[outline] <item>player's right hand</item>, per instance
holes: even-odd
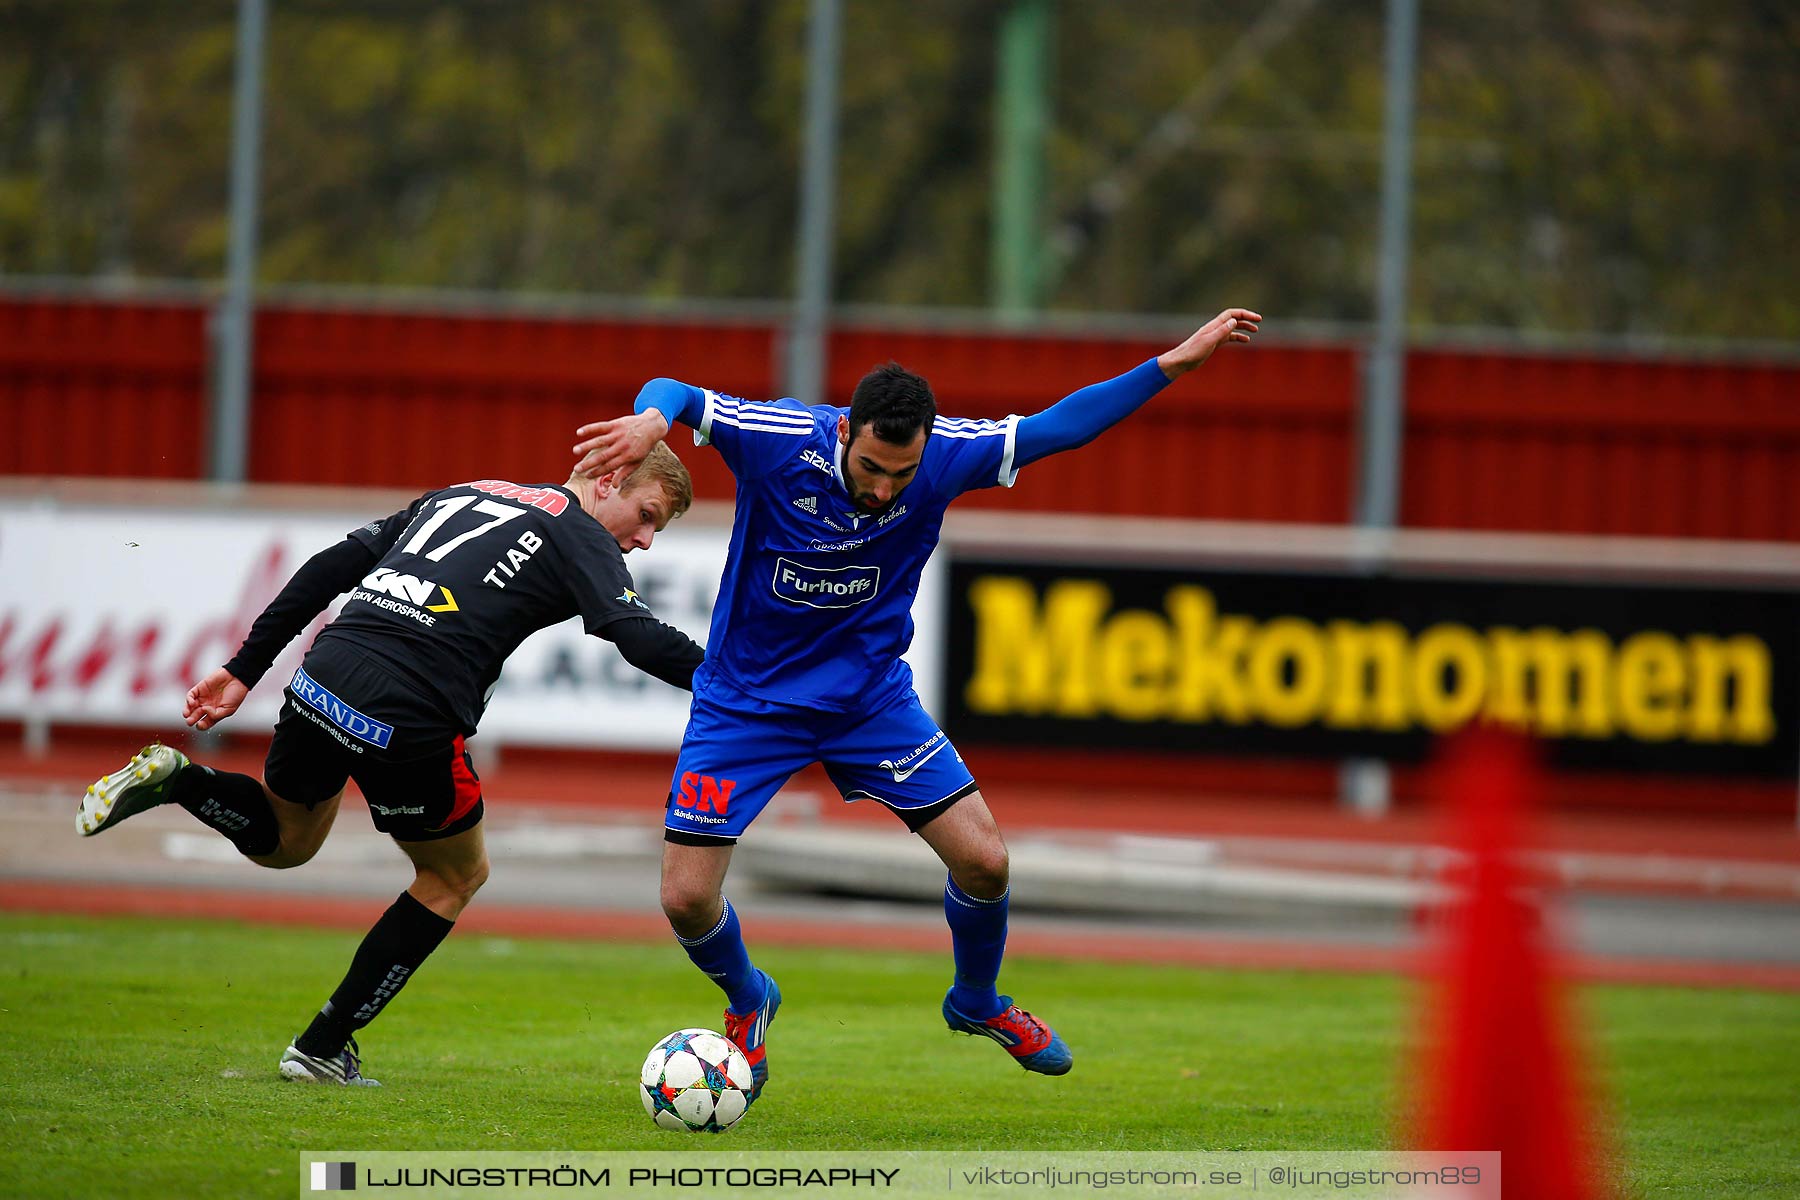
[[[653,446],[665,436],[669,428],[667,420],[658,410],[650,409],[645,412],[584,425],[577,430],[577,436],[584,439],[572,448],[580,458],[574,470],[578,474],[595,479],[621,468],[627,475],[643,462]]]
[[[249,688],[221,666],[191,687],[184,701],[183,718],[186,724],[198,730],[205,731],[235,713],[247,696]]]

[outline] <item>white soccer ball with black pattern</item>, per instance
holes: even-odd
[[[659,1127],[676,1131],[721,1133],[732,1127],[746,1112],[753,1083],[750,1065],[741,1051],[721,1034],[708,1029],[694,1028],[674,1032],[657,1043],[646,1058],[640,1075],[641,1095],[646,1111]]]

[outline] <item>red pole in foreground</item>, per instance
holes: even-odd
[[[1452,847],[1464,856],[1434,933],[1438,940],[1429,962],[1425,1071],[1419,1082],[1415,1142],[1429,1150],[1499,1150],[1506,1195],[1534,1200],[1591,1200],[1604,1194],[1593,1174],[1591,1113],[1581,1097],[1564,1007],[1542,910],[1522,858],[1527,810],[1541,787],[1530,748],[1521,736],[1481,729],[1458,738],[1439,777],[1439,801],[1449,811],[1455,834]],[[1500,1196],[1498,1186],[1479,1195]]]

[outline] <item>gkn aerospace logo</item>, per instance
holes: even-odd
[[[391,568],[378,568],[362,580],[362,586],[375,593],[388,595],[412,603],[432,612],[458,612],[458,605],[448,589],[434,582],[396,571]],[[441,594],[442,600],[436,604],[428,604],[435,592]]]
[[[382,566],[365,577],[359,589],[352,592],[351,600],[359,600],[398,614],[410,617],[428,626],[435,624],[436,618],[427,614],[457,612],[459,607],[452,593],[440,584]],[[431,603],[435,596],[439,602]]]

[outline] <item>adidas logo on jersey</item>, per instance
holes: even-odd
[[[793,500],[794,506],[812,515],[817,515],[818,507],[816,496],[804,496]]]

